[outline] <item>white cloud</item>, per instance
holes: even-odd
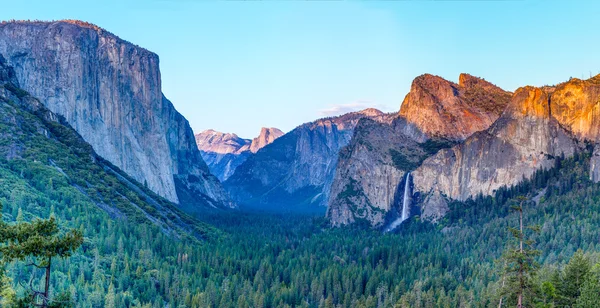
[[[319,110],[319,115],[325,117],[336,116],[351,112],[363,110],[369,108],[375,108],[380,110],[384,112],[388,112],[391,111],[389,107],[384,105],[378,104],[368,101],[359,100],[351,103],[343,104],[338,104],[332,105],[327,108]]]

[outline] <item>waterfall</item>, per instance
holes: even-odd
[[[399,226],[403,221],[407,220],[410,216],[410,203],[411,199],[410,180],[410,172],[408,172],[406,176],[405,183],[402,209],[400,217],[395,220],[386,228],[385,232],[389,232],[393,230]]]
[[[404,189],[403,204],[401,216],[402,221],[403,221],[409,218],[410,214],[410,172],[408,172],[406,178],[405,188]]]

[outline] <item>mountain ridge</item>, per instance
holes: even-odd
[[[464,139],[474,132],[487,128],[502,112],[510,97],[510,93],[482,79],[462,72],[459,77],[459,84],[449,81],[438,76],[427,74],[422,75],[415,78],[408,93],[401,105],[399,115],[405,117],[409,122],[414,124],[430,136],[439,137],[456,140]]]
[[[235,169],[249,157],[284,134],[282,131],[276,128],[268,128],[262,127],[258,136],[252,139],[245,139],[241,138],[234,133],[223,133],[210,129],[199,133],[195,135],[195,139],[202,156],[211,172],[221,181],[225,181],[234,173]]]
[[[349,145],[342,149],[332,187],[332,193],[328,202],[327,216],[333,226],[339,226],[363,220],[376,227],[382,226],[388,218],[400,211],[401,202],[400,197],[403,193],[406,173],[415,169],[427,158],[439,150],[454,145],[474,133],[488,127],[499,117],[501,112],[508,103],[509,92],[503,90],[483,79],[464,73],[459,76],[458,84],[430,74],[421,75],[415,78],[397,113],[389,115],[377,122],[364,120],[358,125]]]
[[[51,199],[56,197],[51,193],[54,189],[66,195],[66,189],[79,193],[114,220],[128,220],[155,225],[167,235],[180,238],[192,235],[201,239],[205,236],[214,236],[200,230],[196,225],[203,225],[182,212],[169,201],[153,193],[112,164],[99,156],[67,122],[65,118],[50,111],[39,100],[20,88],[15,71],[8,65],[4,57],[0,54],[0,113],[3,119],[1,126],[0,143],[0,168],[4,174],[5,185],[16,185],[10,174],[21,171],[21,181],[33,181],[37,175],[41,178],[49,177],[50,187],[35,187],[34,190],[47,193]],[[22,175],[24,170],[34,168],[40,173],[32,174],[32,178]],[[2,190],[1,195],[14,202],[14,195]],[[105,188],[98,187],[106,184]]]
[[[63,116],[100,155],[160,195],[189,209],[233,206],[217,178],[211,175],[198,150],[188,122],[162,93],[158,55],[134,45],[99,27],[83,22],[68,20],[53,22],[5,22],[0,24],[0,52],[15,69],[21,87],[39,99],[52,111]]]
[[[377,117],[383,115],[381,111],[371,108],[334,117],[328,117],[302,124],[269,144],[250,157],[238,167],[232,176],[223,184],[237,202],[251,204],[255,206],[289,207],[306,206],[322,206],[326,204],[337,161],[337,156],[340,148],[349,142],[355,126],[361,118],[373,116]]]

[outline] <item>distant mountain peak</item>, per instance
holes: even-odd
[[[212,129],[209,129],[195,135],[196,142],[200,151],[211,152],[222,154],[238,154],[248,150],[251,142],[250,140],[241,138],[233,133],[225,133],[216,131]]]
[[[365,109],[357,112],[359,113],[369,117],[373,117],[378,116],[386,114],[385,113],[375,108],[367,108]]]
[[[271,127],[262,127],[258,136],[251,140],[242,138],[234,133],[225,133],[210,129],[205,130],[195,135],[196,140],[199,150],[206,152],[212,152],[222,154],[239,154],[246,151],[256,152],[263,147],[271,143],[284,134],[281,130]]]
[[[339,150],[349,143],[355,131],[355,127],[364,120],[377,118],[385,114],[375,109],[370,108],[365,110],[346,113],[342,115],[322,118],[300,125],[247,159],[235,172],[224,184],[229,190],[231,196],[242,204],[269,207],[303,206],[314,205],[322,206],[326,205],[337,165]]]
[[[202,155],[210,170],[219,180],[224,181],[228,179],[239,165],[243,163],[250,155],[257,152],[262,148],[271,143],[284,134],[280,129],[269,127],[263,127],[257,137],[251,140],[242,138],[234,133],[225,133],[217,131],[213,129],[209,129],[195,135],[197,145]]]
[[[262,127],[259,136],[253,139],[250,146],[249,150],[253,153],[255,153],[262,148],[267,145],[271,143],[276,139],[285,134],[282,131],[276,128],[270,128]]]

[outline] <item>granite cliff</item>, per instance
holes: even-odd
[[[332,186],[327,215],[334,226],[352,223],[358,220],[363,220],[374,226],[381,226],[390,217],[396,216],[402,205],[401,196],[405,187],[406,173],[415,169],[427,158],[441,149],[450,147],[476,132],[488,128],[500,115],[510,100],[511,93],[503,90],[484,80],[467,74],[460,74],[458,84],[445,80],[440,77],[427,74],[415,78],[410,91],[406,96],[398,113],[371,119],[364,119],[359,122],[351,142],[341,150],[335,177]]]
[[[39,99],[53,112],[63,116],[74,129],[91,145],[98,154],[155,192],[172,201],[194,209],[196,205],[215,207],[232,206],[217,178],[211,175],[198,150],[189,123],[162,94],[158,55],[121,39],[94,25],[78,21],[67,20],[54,22],[5,22],[0,25],[0,52],[14,69],[21,87]]]
[[[425,160],[422,165],[413,172],[415,189],[428,195],[436,196],[436,202],[430,203],[430,199],[426,197],[422,211],[427,213],[426,217],[436,220],[445,214],[444,198],[438,196],[459,200],[465,200],[478,194],[489,195],[502,186],[510,186],[516,184],[524,178],[529,178],[537,169],[553,167],[556,158],[560,156],[570,157],[579,147],[577,140],[552,116],[551,105],[551,95],[547,90],[533,87],[523,87],[516,91],[508,107],[502,115],[488,130],[476,133],[460,144],[450,149],[442,150],[432,157]]]
[[[405,117],[409,123],[413,123],[421,130],[430,137],[439,137],[454,140],[463,140],[474,132],[486,129],[497,119],[504,109],[511,96],[510,92],[505,91],[482,79],[466,74],[460,74],[458,84],[445,80],[440,77],[427,74],[415,78],[409,92],[402,103],[399,115]]]
[[[248,157],[284,134],[282,131],[276,128],[262,128],[259,136],[251,140],[241,138],[235,134],[218,132],[213,130],[207,130],[195,135],[196,142],[203,158],[211,172],[222,181],[227,180],[234,172],[237,167],[245,161]]]
[[[285,134],[282,131],[276,128],[266,128],[262,127],[260,132],[258,136],[251,141],[249,148],[250,152],[255,153],[259,150],[267,145],[272,143],[276,139]]]
[[[100,212],[104,212],[101,217],[119,222],[128,221],[157,225],[159,230],[176,238],[187,237],[191,235],[201,239],[207,238],[215,229],[197,221],[185,214],[172,203],[149,190],[109,162],[98,156],[90,145],[66,122],[65,118],[52,112],[39,100],[21,88],[15,71],[7,64],[5,59],[0,54],[0,171],[2,175],[0,197],[8,203],[19,204],[19,208],[28,213],[67,206],[70,217],[86,214],[96,215]]]
[[[444,214],[443,205],[447,198],[464,200],[477,194],[489,195],[502,186],[511,186],[532,175],[535,170],[552,166],[557,156],[569,157],[589,144],[595,148],[591,161],[590,179],[596,182],[600,180],[600,157],[598,147],[600,127],[599,113],[600,107],[600,75],[586,80],[573,78],[568,81],[552,87],[525,87],[516,91],[510,105],[504,113],[489,130],[474,135],[461,144],[449,150],[441,151],[435,156],[427,160],[414,173],[415,187],[429,196],[436,195],[445,197],[431,203],[425,200],[423,208],[432,207],[429,211],[434,219]]]
[[[305,205],[325,206],[326,204],[337,164],[337,159],[340,149],[349,143],[355,127],[361,118],[380,117],[383,113],[374,109],[367,109],[362,111],[350,113],[341,116],[321,119],[310,123],[304,124],[285,134],[250,157],[236,169],[234,173],[224,184],[234,199],[240,203],[264,207],[275,207]]]
[[[406,119],[395,114],[390,114],[371,119],[363,119],[359,121],[349,145],[341,148],[329,199],[327,215],[334,226],[352,223],[360,219],[366,220],[375,225],[382,224],[387,214],[398,201],[404,176],[410,165],[418,164],[427,152],[420,146],[419,141],[423,142],[428,138],[413,124],[406,123]]]
[[[550,107],[552,111],[552,116],[563,126],[570,131],[580,140],[589,140],[594,142],[600,138],[600,74],[594,77],[586,80],[573,78],[568,81],[547,89],[551,96]]]

